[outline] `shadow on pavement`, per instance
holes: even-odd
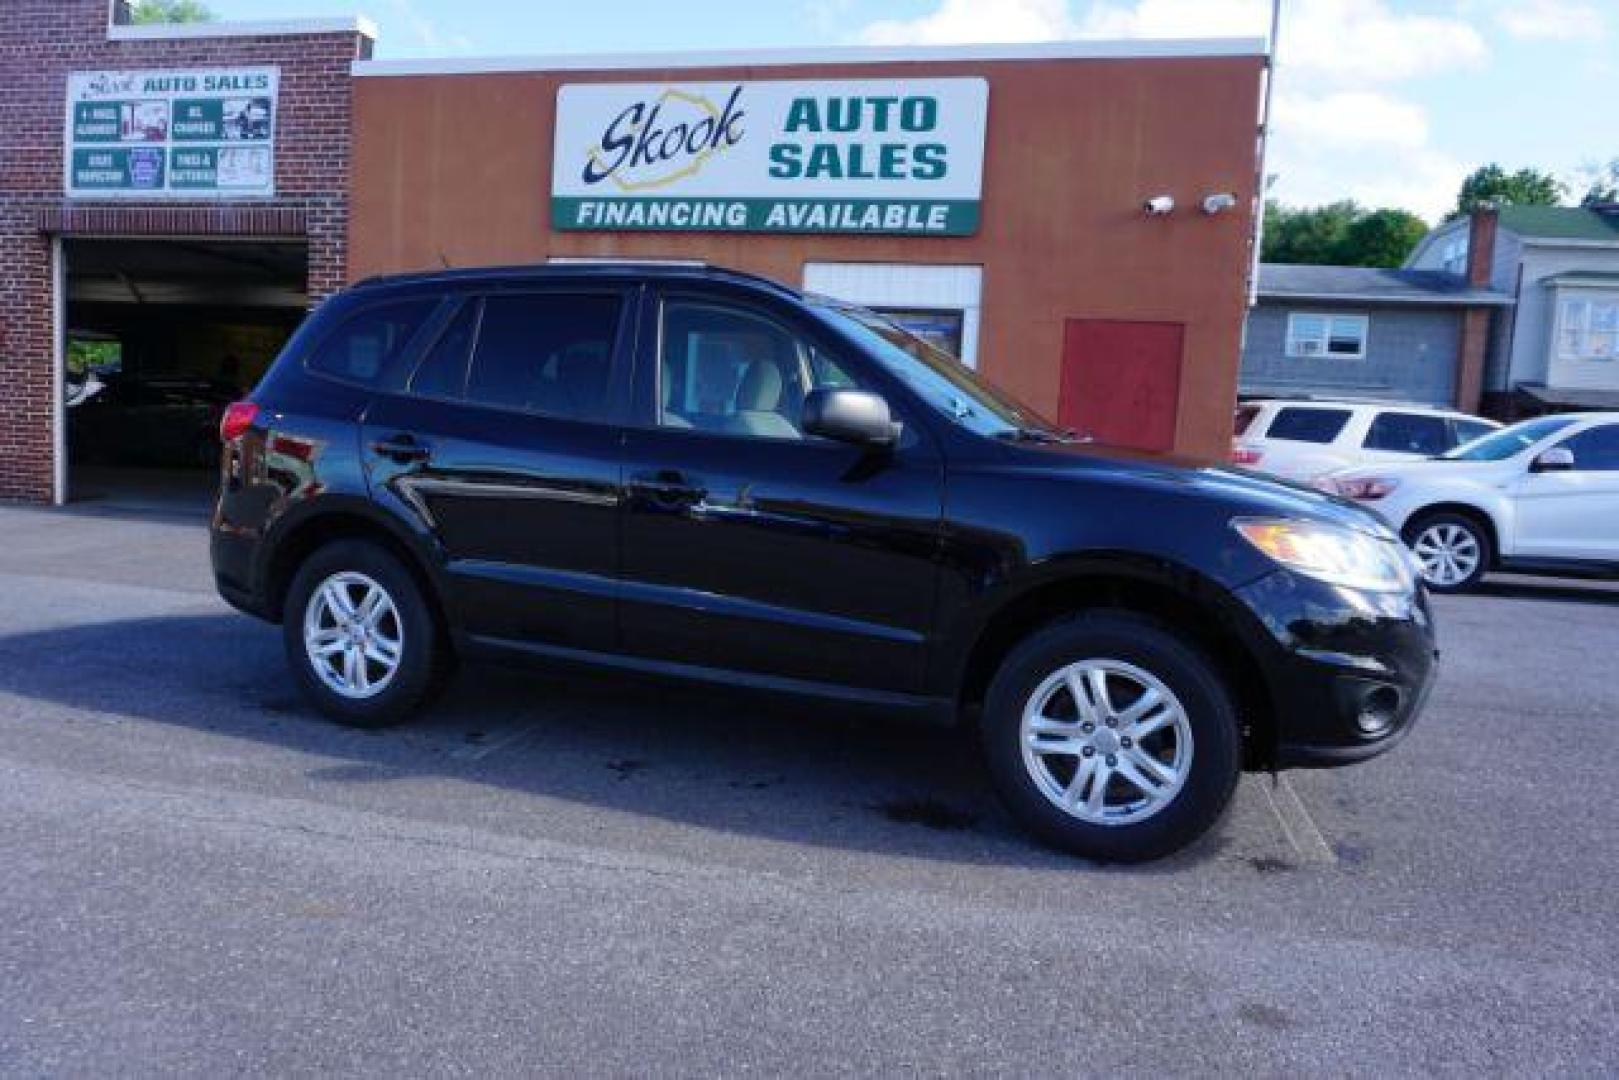
[[[1506,599],[1520,599],[1619,606],[1619,582],[1611,579],[1576,579],[1514,578],[1504,579],[1492,577],[1486,579],[1474,590],[1478,595]]]
[[[382,732],[362,732],[332,724],[305,703],[286,671],[278,629],[223,611],[77,625],[0,638],[0,690],[114,718],[185,727],[334,758],[306,773],[316,783],[371,784],[424,775],[450,777],[713,829],[791,842],[960,862],[1102,870],[1038,847],[1005,818],[989,790],[970,738],[963,733],[892,721],[859,711],[667,684],[465,665],[444,696],[408,725]],[[1185,853],[1129,872],[1170,872],[1216,855],[1225,843],[1218,828]]]

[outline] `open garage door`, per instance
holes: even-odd
[[[292,242],[152,238],[130,239],[71,239],[64,242],[67,284],[64,355],[69,500],[122,508],[186,513],[205,512],[214,485],[218,423],[225,406],[250,390],[307,312],[307,244]]]

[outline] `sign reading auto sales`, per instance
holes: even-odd
[[[262,198],[274,195],[274,152],[279,74],[276,67],[223,66],[181,70],[77,72],[68,76],[66,125],[65,186],[67,195],[86,198]]]
[[[558,93],[553,162],[552,223],[561,230],[852,233],[954,236],[975,233],[979,220],[988,90],[982,78],[947,79],[564,85]]]

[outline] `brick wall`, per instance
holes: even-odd
[[[49,501],[53,487],[52,231],[80,235],[165,234],[266,235],[265,229],[308,239],[310,291],[317,298],[341,287],[345,280],[351,94],[350,65],[370,44],[358,32],[239,37],[108,40],[108,0],[0,0],[0,499]],[[152,204],[63,202],[63,131],[67,77],[71,71],[206,66],[212,64],[277,65],[281,72],[276,139],[276,199],[270,202],[186,203],[166,199]]]

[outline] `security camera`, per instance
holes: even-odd
[[[1166,216],[1172,213],[1175,207],[1175,201],[1171,195],[1159,195],[1147,199],[1143,205],[1144,212],[1149,216]]]
[[[1237,202],[1236,196],[1229,192],[1212,193],[1205,197],[1202,203],[1202,209],[1204,213],[1211,216],[1216,215],[1235,206]]]

